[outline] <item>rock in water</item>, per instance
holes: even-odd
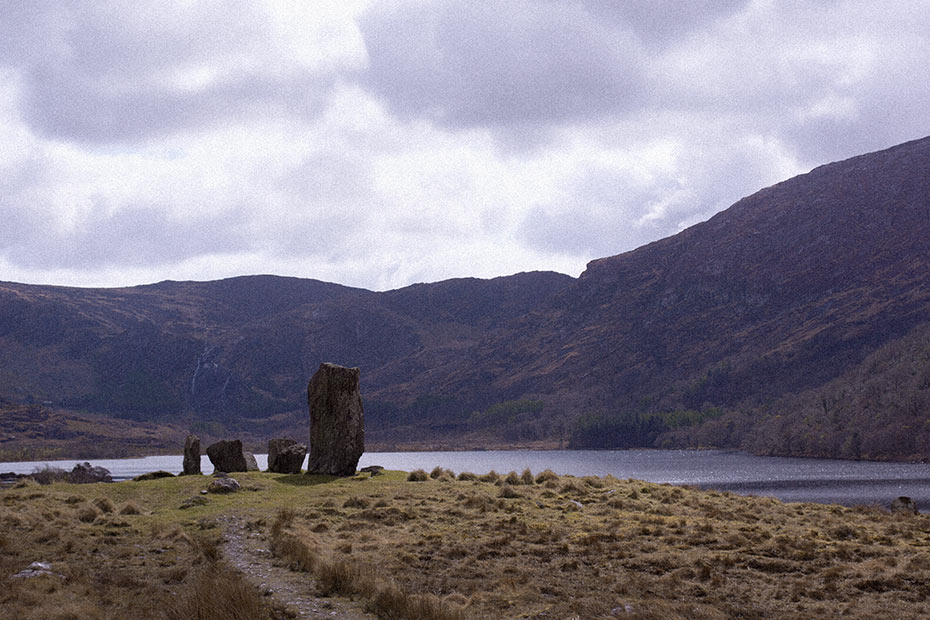
[[[307,446],[299,443],[291,439],[282,438],[270,440],[268,446],[268,472],[291,474],[299,473],[303,464],[307,451]]]
[[[216,471],[229,472],[243,472],[248,471],[248,463],[242,448],[242,441],[238,440],[221,440],[210,445],[206,450],[208,456]]]
[[[308,387],[308,398],[310,421],[310,441],[307,473],[346,476],[354,475],[360,457],[364,451],[364,420],[362,402],[359,389],[360,369],[343,367],[333,364],[323,363],[310,381]]]
[[[201,475],[201,448],[199,438],[192,434],[189,434],[186,439],[184,448],[183,463],[183,475]]]

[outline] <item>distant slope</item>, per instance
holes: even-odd
[[[868,358],[887,347],[923,351],[920,336],[930,325],[930,138],[825,166],[760,191],[701,224],[631,252],[593,261],[578,279],[552,273],[528,273],[490,280],[459,279],[379,293],[308,280],[260,275],[212,282],[170,282],[124,289],[76,289],[0,283],[0,396],[19,403],[42,402],[137,420],[165,420],[220,432],[260,428],[270,432],[302,425],[306,381],[322,360],[361,366],[370,438],[383,443],[457,446],[520,444],[606,447],[714,443],[770,452],[854,456],[851,437],[860,430],[860,455],[876,458],[924,455],[930,442],[896,447],[890,442],[867,442],[861,433],[874,433],[865,410],[888,400],[895,383],[857,397],[855,407],[827,412],[829,424],[818,421],[816,408],[798,405],[809,395],[861,373]],[[829,441],[776,441],[790,430],[771,421],[774,414],[793,421],[796,408]],[[882,424],[925,430],[930,413],[925,405],[912,405],[907,418],[882,411]]]

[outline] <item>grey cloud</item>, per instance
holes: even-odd
[[[293,203],[288,220],[272,222],[262,234],[268,241],[270,253],[281,256],[308,256],[332,258],[365,255],[370,249],[371,239],[362,239],[368,229],[371,209],[375,209],[371,162],[345,154],[331,153],[315,155],[306,159],[276,182],[276,189],[288,196]]]
[[[708,24],[736,13],[750,3],[749,0],[689,0],[685,2],[678,0],[650,0],[645,2],[609,0],[581,0],[583,5],[595,15],[609,20],[615,24],[631,29],[648,46],[666,46],[697,30],[706,28]]]
[[[372,90],[386,99],[394,112],[403,117],[426,117],[448,126],[504,126],[568,121],[640,106],[645,83],[643,61],[635,41],[623,31],[606,29],[577,4],[501,0],[473,3],[439,0],[428,4],[377,4],[361,23],[369,56],[370,67],[363,79]]]
[[[326,85],[306,75],[303,81],[292,77],[285,79],[259,75],[245,75],[233,77],[200,92],[191,93],[150,84],[143,84],[131,89],[116,91],[98,87],[93,77],[75,76],[65,80],[58,70],[51,72],[33,72],[27,91],[24,116],[33,129],[44,135],[92,143],[123,142],[158,136],[193,127],[207,127],[224,124],[244,115],[283,114],[290,116],[315,116],[323,110]]]
[[[154,267],[167,265],[205,254],[244,251],[251,247],[247,232],[239,227],[243,218],[239,214],[208,217],[195,215],[183,222],[172,219],[158,206],[152,205],[123,208],[110,215],[104,202],[100,202],[92,213],[73,230],[61,230],[52,222],[43,222],[44,209],[39,204],[30,209],[22,206],[11,208],[14,218],[24,222],[24,235],[16,239],[4,239],[0,251],[10,264],[31,269],[93,269],[111,267]]]
[[[676,222],[667,217],[636,223],[650,206],[673,194],[678,188],[675,182],[668,180],[645,188],[624,171],[593,170],[573,183],[558,202],[535,206],[521,224],[520,235],[532,247],[548,252],[565,253],[588,257],[607,256],[636,247],[642,243],[675,232]]]
[[[701,157],[682,158],[680,166],[646,183],[623,169],[592,168],[568,185],[557,200],[534,207],[521,224],[519,235],[529,246],[546,252],[563,253],[590,258],[614,255],[676,233],[684,228],[707,218],[768,184],[783,180],[773,176],[769,156],[747,144],[733,141],[703,149],[699,141],[684,147],[692,153],[705,150]]]
[[[127,3],[38,2],[16,3],[20,8],[3,17],[0,38],[8,41],[0,44],[0,64],[13,68],[21,75],[23,96],[23,115],[33,130],[42,135],[85,142],[125,142],[190,128],[225,123],[245,115],[262,114],[316,116],[333,79],[303,71],[269,71],[266,66],[236,66],[240,58],[254,56],[260,59],[269,34],[260,15],[252,14],[247,3],[231,11],[222,5],[195,3],[188,6]],[[204,69],[222,71],[221,78],[198,89],[171,82],[172,73]]]

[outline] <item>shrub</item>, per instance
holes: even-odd
[[[527,468],[522,472],[521,477],[522,483],[525,485],[531,485],[535,483],[534,477],[531,471]]]
[[[443,468],[440,466],[436,466],[429,474],[430,478],[435,479],[437,479],[442,476],[443,472]]]
[[[518,485],[522,484],[522,480],[518,474],[514,471],[510,471],[504,480],[506,484],[511,485]]]
[[[412,471],[408,474],[407,481],[414,482],[418,482],[427,481],[429,478],[428,474],[422,469],[419,469]]]
[[[473,473],[469,472],[461,472],[457,478],[460,481],[475,481],[479,479],[477,475]]]
[[[46,465],[45,467],[35,469],[30,476],[34,480],[40,484],[45,485],[60,481],[66,480],[70,473],[63,469]]]

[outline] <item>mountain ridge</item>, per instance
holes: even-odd
[[[271,430],[297,424],[307,379],[322,360],[361,366],[372,439],[390,444],[487,445],[573,442],[576,447],[590,446],[594,427],[607,446],[692,444],[725,421],[741,431],[714,440],[721,445],[766,450],[749,438],[755,425],[764,425],[773,404],[847,377],[874,352],[904,338],[930,320],[930,137],[819,167],[749,195],[720,213],[673,236],[624,253],[591,261],[579,278],[548,272],[531,272],[491,279],[460,278],[379,292],[300,278],[245,276],[210,282],[167,282],[117,289],[79,289],[0,282],[0,397],[19,402],[50,400],[59,406],[138,419],[212,424],[234,430],[257,426]],[[850,411],[848,418],[862,427],[864,416]]]

